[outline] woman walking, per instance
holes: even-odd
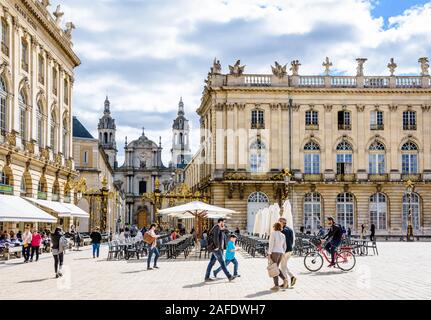
[[[57,227],[54,232],[51,236],[52,252],[54,259],[54,265],[56,277],[57,278],[62,276],[62,268],[64,256],[64,252],[66,248],[67,242],[67,241],[63,234],[61,227]]]
[[[36,229],[34,227],[33,231],[31,245],[31,255],[30,262],[34,261],[33,260],[34,255],[36,252],[36,262],[38,261],[39,257],[39,249],[41,244],[42,238],[42,236],[38,233]]]
[[[99,258],[100,249],[100,245],[102,238],[101,234],[98,227],[96,227],[92,233],[90,235],[91,241],[92,239],[93,258]]]
[[[283,254],[286,252],[286,240],[284,234],[280,231],[282,231],[282,225],[278,222],[273,225],[273,230],[270,235],[269,242],[268,255],[269,263],[276,263],[277,267],[279,267]],[[282,288],[286,289],[288,286],[288,282],[283,273],[279,269],[279,275],[273,278],[274,283],[274,287],[270,289],[274,291],[279,291],[279,276],[283,281]]]
[[[150,249],[148,254],[147,263],[147,270],[152,270],[153,268],[157,269],[159,268],[157,265],[157,261],[160,255],[159,251],[157,247],[157,240],[159,236],[155,234],[156,224],[152,224],[150,227],[149,231],[147,231],[152,238],[154,239],[152,243],[150,245]],[[154,255],[154,264],[152,269],[150,266],[151,260],[153,253]]]

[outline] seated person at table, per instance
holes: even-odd
[[[233,276],[236,277],[241,277],[238,273],[238,262],[235,257],[235,252],[240,250],[239,249],[236,245],[237,237],[235,234],[231,234],[229,238],[225,255],[225,261],[226,267],[232,262],[234,266],[234,272]],[[222,269],[221,265],[219,268],[213,271],[214,278],[218,276],[217,275]]]
[[[177,238],[177,234],[175,230],[172,230],[170,236],[171,240],[175,240]]]

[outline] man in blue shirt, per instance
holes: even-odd
[[[229,238],[229,243],[228,241],[225,257],[225,261],[226,267],[232,262],[234,265],[234,277],[241,277],[238,273],[238,262],[235,257],[235,252],[239,250],[240,249],[236,247],[237,236],[235,234],[231,234]],[[218,276],[217,275],[222,269],[222,267],[219,267],[219,268],[213,271],[214,278]]]
[[[278,222],[282,225],[282,231],[280,231],[284,234],[286,241],[286,251],[283,255],[280,264],[280,269],[284,276],[288,279],[290,278],[290,286],[292,287],[294,286],[296,282],[296,278],[289,268],[288,267],[288,262],[292,255],[294,244],[294,231],[290,228],[287,226],[287,222],[285,218],[281,217]],[[282,287],[286,289],[288,287]]]

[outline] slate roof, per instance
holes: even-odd
[[[77,116],[73,116],[73,137],[82,138],[86,138],[95,139],[83,125],[76,117]]]

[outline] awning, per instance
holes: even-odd
[[[54,201],[50,201],[46,200],[32,198],[26,197],[25,199],[42,207],[53,211],[61,218],[67,217],[71,217],[72,216],[69,209],[65,207],[62,203]]]
[[[4,195],[0,195],[0,222],[35,222],[54,223],[58,222],[56,218],[52,216],[18,196]]]
[[[77,206],[73,204],[67,203],[62,203],[62,205],[68,209],[72,217],[81,218],[88,218],[90,217],[89,213],[88,213]]]
[[[26,199],[43,207],[51,210],[57,213],[59,217],[63,217],[84,218],[89,218],[89,213],[86,212],[80,208],[75,205],[68,203],[64,203],[53,201],[44,200],[31,198],[26,198]]]

